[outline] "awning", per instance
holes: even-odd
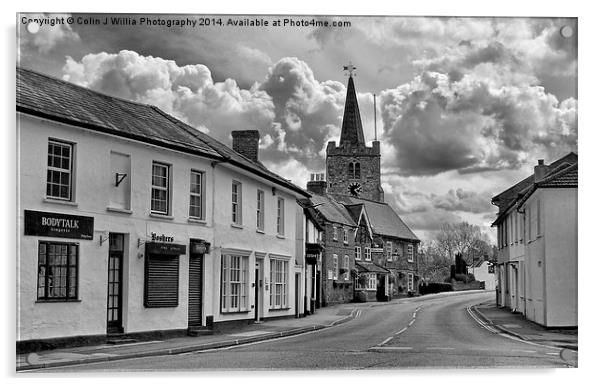
[[[362,262],[356,261],[355,265],[359,273],[369,272],[370,273],[379,273],[386,274],[390,273],[390,271],[386,269],[371,262],[362,261]]]

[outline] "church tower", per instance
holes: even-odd
[[[326,153],[326,172],[327,192],[333,194],[348,195],[380,202],[384,202],[384,194],[381,186],[380,163],[380,143],[376,140],[372,142],[372,147],[367,147],[365,142],[361,118],[354,85],[353,76],[354,65],[343,66],[349,73],[347,91],[339,146],[333,141],[328,143]]]

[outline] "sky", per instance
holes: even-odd
[[[110,95],[152,104],[229,145],[231,130],[256,129],[260,132],[260,160],[272,170],[304,188],[311,172],[324,172],[326,143],[339,140],[347,82],[343,66],[351,62],[357,67],[355,79],[366,141],[381,140],[382,183],[386,200],[418,236],[428,241],[444,222],[467,221],[477,225],[495,241],[491,224],[497,211],[490,198],[531,174],[539,158],[549,163],[577,149],[577,22],[575,18],[515,18],[274,16],[128,15],[120,25],[111,25],[111,15],[55,14],[22,14],[28,18],[74,18],[74,24],[40,25],[38,30],[17,19],[18,64]],[[350,22],[350,27],[281,26],[287,18],[295,21]],[[197,20],[197,26],[140,25],[141,16],[158,23],[184,19]],[[268,27],[227,26],[228,18],[238,22],[266,20]],[[201,18],[212,24],[221,19],[222,25],[198,26]],[[96,19],[103,23],[107,15],[109,25],[83,24]],[[376,131],[372,95],[376,94]]]

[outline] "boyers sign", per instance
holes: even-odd
[[[92,240],[94,228],[94,217],[70,215],[58,213],[43,212],[28,210],[24,210],[24,235],[55,237],[79,239]]]

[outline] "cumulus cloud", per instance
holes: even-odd
[[[323,154],[327,141],[338,137],[344,104],[346,89],[342,83],[335,81],[328,81],[320,82],[316,80],[310,67],[304,62],[296,58],[287,57],[281,59],[270,68],[267,76],[258,88],[270,95],[274,103],[275,119],[277,125],[272,126],[264,140],[264,144],[271,143],[265,149],[264,154],[268,159],[284,161],[292,157],[316,170],[323,169]]]
[[[546,92],[543,87],[525,83],[509,70],[491,63],[478,63],[472,72],[455,81],[449,73],[425,71],[410,83],[382,92],[380,100],[386,141],[390,142],[396,152],[395,165],[403,175],[428,175],[450,170],[466,172],[518,167],[528,160],[529,153],[546,154],[551,158],[575,149],[577,140],[576,109],[576,100],[570,99],[559,103],[555,96]]]
[[[26,47],[32,48],[43,54],[47,54],[59,44],[66,43],[70,43],[81,40],[79,36],[68,23],[57,23],[53,25],[47,24],[40,25],[38,31],[34,33],[27,31],[26,25],[22,25],[21,29],[19,47],[20,49]],[[52,20],[56,18],[61,18],[65,19],[69,17],[69,14],[28,14],[22,15],[30,19],[45,19]]]
[[[123,50],[116,54],[103,52],[85,55],[80,62],[68,57],[63,69],[64,79],[108,94],[136,101],[155,105],[169,113],[206,132],[225,143],[230,143],[229,135],[232,130],[241,129],[258,129],[262,130],[271,126],[274,120],[274,107],[271,97],[264,91],[259,90],[256,84],[248,90],[240,88],[234,80],[228,79],[222,82],[214,82],[210,70],[202,64],[179,66],[173,61],[151,56],[144,56],[132,51]]]

